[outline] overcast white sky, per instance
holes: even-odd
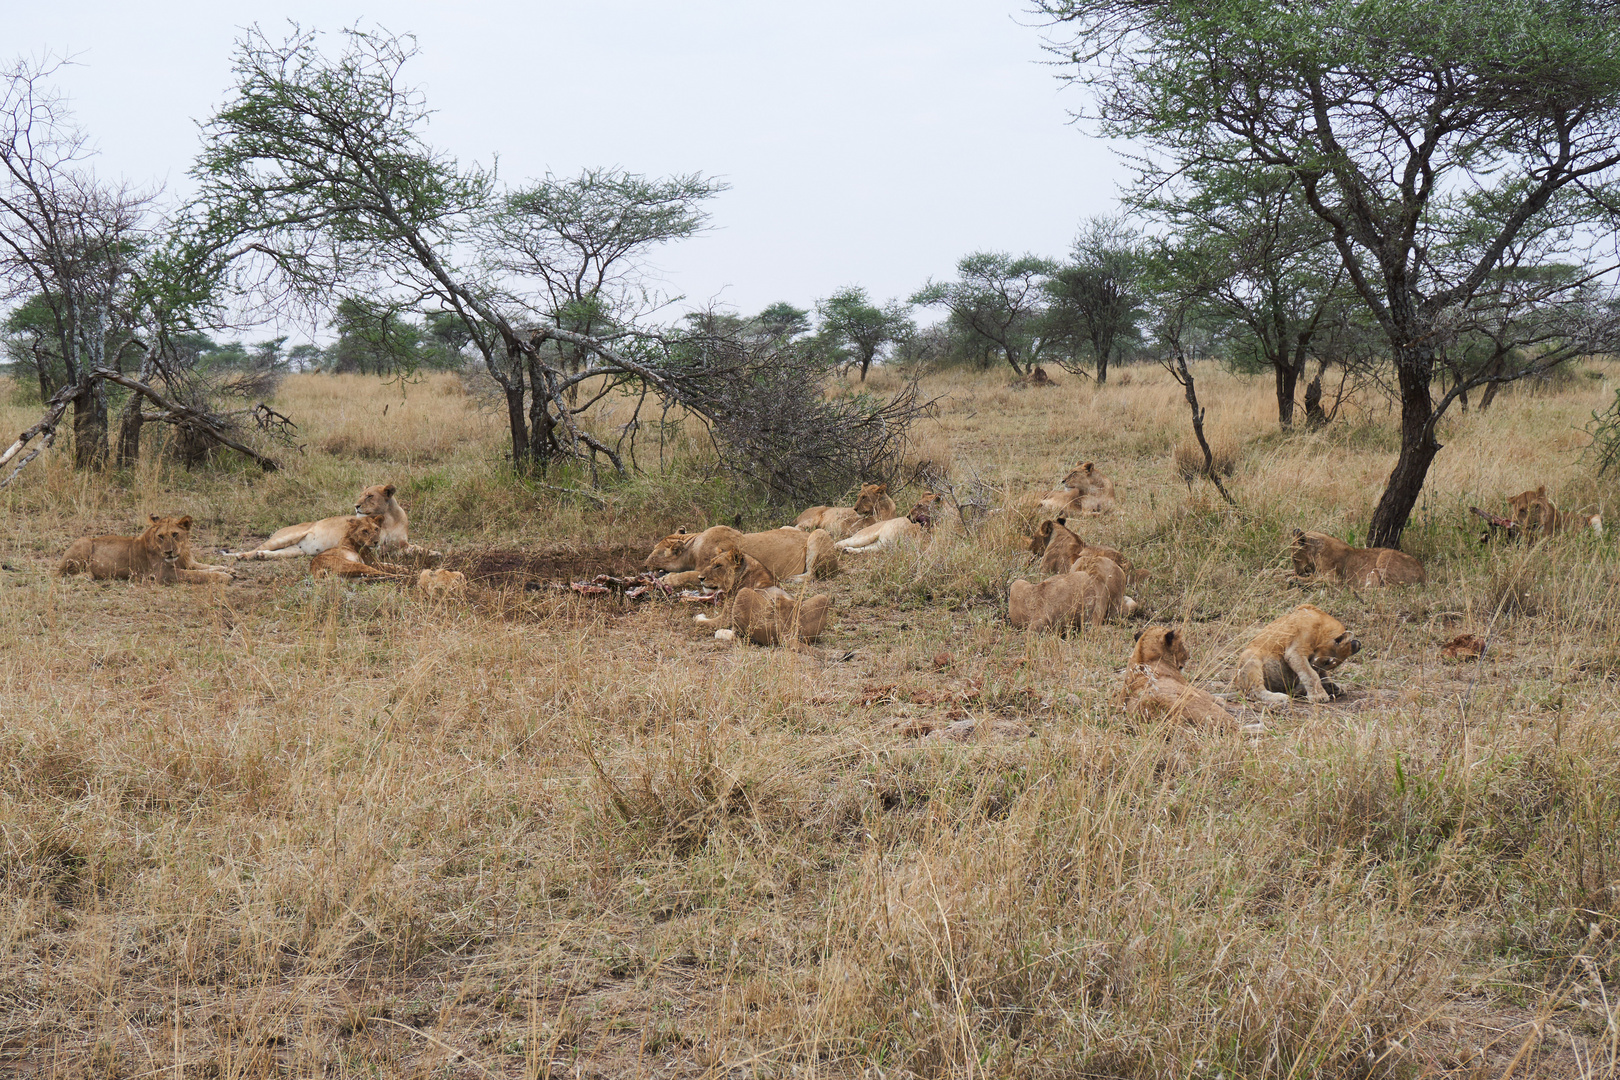
[[[711,202],[714,230],[656,256],[665,287],[699,307],[712,300],[748,314],[780,299],[805,307],[844,284],[864,284],[879,301],[908,295],[930,277],[947,277],[963,253],[986,249],[1064,255],[1082,217],[1110,211],[1122,169],[1106,145],[1067,121],[1080,93],[1059,84],[1020,0],[820,0],[816,3],[614,0],[555,2],[240,3],[82,0],[69,4],[7,5],[5,52],[75,57],[58,81],[101,153],[97,171],[184,192],[200,121],[223,99],[230,84],[230,53],[240,27],[255,21],[278,38],[287,19],[334,32],[359,20],[416,35],[423,53],[406,72],[436,111],[428,137],[464,160],[498,157],[507,181],[602,164],[650,174],[701,172],[724,179],[732,189]]]

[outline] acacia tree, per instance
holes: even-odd
[[[1059,36],[1051,45],[1095,96],[1095,117],[1107,133],[1138,139],[1171,171],[1195,164],[1285,172],[1298,183],[1306,204],[1326,225],[1348,282],[1383,334],[1401,413],[1401,450],[1368,527],[1369,545],[1397,547],[1436,452],[1435,426],[1451,403],[1473,386],[1536,376],[1580,349],[1506,351],[1503,369],[1467,371],[1436,399],[1433,389],[1445,336],[1496,301],[1501,272],[1526,252],[1588,267],[1580,283],[1601,280],[1606,267],[1589,265],[1587,238],[1620,207],[1613,184],[1620,159],[1620,26],[1609,4],[1595,0],[1511,0],[1483,5],[1466,0],[1326,0],[1282,7],[1266,0],[1235,0],[1212,8],[1186,0],[1036,0]]]
[[[1076,238],[1070,262],[1056,268],[1044,286],[1049,302],[1047,318],[1048,332],[1083,347],[1070,350],[1076,357],[1088,350],[1093,361],[1097,383],[1106,383],[1109,361],[1117,357],[1120,348],[1136,337],[1141,296],[1142,253],[1135,234],[1118,219],[1098,216],[1083,224]]]
[[[907,308],[895,300],[880,308],[871,303],[865,289],[859,286],[847,286],[816,305],[831,355],[848,355],[848,362],[859,367],[861,380],[865,381],[870,366],[885,347],[902,341],[913,328]]]
[[[910,298],[913,305],[946,307],[952,322],[977,342],[987,358],[992,352],[999,351],[1018,375],[1026,374],[1037,363],[1047,338],[1043,335],[1041,318],[1045,304],[1044,283],[1057,267],[1051,260],[1028,254],[1015,258],[1005,253],[980,252],[967,255],[958,262],[956,282],[929,282]]]
[[[1173,179],[1153,177],[1135,204],[1167,224],[1186,246],[1204,249],[1208,256],[1198,263],[1216,270],[1201,284],[1203,306],[1232,327],[1227,335],[1227,355],[1239,367],[1272,371],[1280,424],[1285,429],[1293,426],[1297,391],[1308,370],[1319,335],[1331,334],[1338,308],[1352,299],[1343,288],[1344,272],[1331,248],[1331,236],[1325,224],[1305,204],[1297,180],[1279,170],[1237,170],[1194,166]]]

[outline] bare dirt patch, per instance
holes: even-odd
[[[544,584],[588,580],[599,574],[627,576],[639,573],[651,543],[576,548],[558,548],[531,550],[500,548],[456,552],[446,555],[444,565],[465,574],[470,580],[492,588],[520,587],[529,583]]]

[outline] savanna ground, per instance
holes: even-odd
[[[832,629],[814,655],[719,644],[691,622],[691,606],[582,597],[522,582],[621,569],[672,527],[792,520],[727,495],[694,435],[667,448],[675,469],[583,497],[514,482],[503,470],[501,421],[447,375],[402,388],[356,377],[292,376],[276,399],[309,444],[280,474],[148,465],[132,474],[75,475],[56,449],[0,497],[0,1068],[30,1076],[1122,1076],[1612,1076],[1620,1059],[1615,931],[1620,927],[1620,560],[1611,534],[1530,548],[1481,546],[1468,511],[1544,481],[1558,504],[1620,510],[1584,455],[1583,423],[1612,398],[1617,368],[1592,364],[1558,384],[1506,393],[1486,415],[1455,413],[1405,547],[1427,561],[1430,585],[1384,593],[1288,584],[1286,538],[1294,525],[1351,536],[1366,519],[1395,455],[1395,424],[1381,408],[1354,409],[1322,433],[1278,434],[1268,383],[1201,371],[1215,441],[1232,455],[1238,510],[1176,477],[1171,450],[1188,428],[1179,389],[1155,368],[1121,369],[1117,385],[1014,389],[1002,373],[930,377],[940,412],[917,432],[912,458],[983,483],[1002,512],[916,548],[843,560]],[[1003,620],[1007,582],[1029,571],[1017,544],[1040,494],[1079,460],[1095,460],[1118,481],[1121,513],[1083,525],[1150,574],[1131,589],[1149,617],[1188,624],[1196,676],[1219,690],[1252,629],[1307,599],[1340,616],[1364,642],[1338,703],[1268,713],[1263,735],[1215,735],[1130,723],[1110,702],[1139,621],[1060,638],[1009,631]],[[417,540],[460,560],[534,560],[461,601],[428,601],[403,588],[310,582],[303,560],[246,565],[227,589],[53,580],[48,571],[73,536],[135,530],[146,512],[192,514],[204,559],[295,520],[344,512],[363,483],[395,481]],[[1460,632],[1489,639],[1482,662],[1443,661],[1438,646]],[[969,742],[923,736],[961,718],[988,721]],[[21,430],[37,410],[3,404],[0,430]]]

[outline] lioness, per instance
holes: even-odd
[[[1109,615],[1114,615],[1122,612],[1128,616],[1135,608],[1135,602],[1125,595],[1127,580],[1126,572],[1112,559],[1099,553],[1093,548],[1082,552],[1068,568],[1068,572],[1083,571],[1089,573],[1101,583],[1110,596]]]
[[[149,526],[138,536],[109,535],[79,538],[72,543],[55,569],[57,576],[63,576],[88,571],[93,579],[129,579],[154,581],[158,583],[226,584],[235,578],[227,569],[196,563],[191,555],[189,542],[192,519],[189,515],[178,518],[149,515]]]
[[[1296,575],[1302,578],[1316,578],[1331,582],[1342,582],[1361,587],[1425,583],[1427,577],[1422,563],[1413,556],[1393,549],[1379,548],[1356,548],[1324,533],[1303,531],[1296,528],[1293,532],[1292,559]]]
[[[677,532],[660,540],[644,562],[644,568],[650,571],[664,570],[671,573],[662,580],[667,586],[684,587],[696,584],[701,577],[700,568],[707,565],[723,548],[734,547],[754,557],[781,580],[791,582],[836,572],[838,568],[836,553],[831,537],[821,529],[807,533],[790,527],[745,534],[727,526],[714,526],[700,533]]]
[[[1235,719],[1212,694],[1187,682],[1183,669],[1189,657],[1184,633],[1170,627],[1152,626],[1140,632],[1126,669],[1123,686],[1116,699],[1131,716],[1144,719],[1173,718],[1194,724],[1229,728],[1235,725]]]
[[[700,585],[715,589],[730,597],[740,588],[767,589],[776,585],[776,578],[765,565],[738,548],[725,548],[716,554],[700,572]]]
[[[1038,505],[1041,510],[1054,513],[1080,512],[1085,513],[1101,513],[1115,510],[1114,483],[1097,470],[1093,462],[1084,462],[1071,471],[1064,479],[1061,487],[1050,492]]]
[[[888,494],[886,484],[863,484],[853,508],[824,506],[814,507],[801,514],[795,523],[795,527],[807,531],[812,531],[818,528],[825,529],[834,540],[842,539],[871,524],[896,516],[896,505]]]
[[[886,520],[879,521],[836,543],[836,548],[840,551],[851,553],[863,553],[889,549],[905,539],[920,543],[927,535],[927,530],[921,525],[907,517],[892,517]]]
[[[1522,534],[1528,536],[1548,536],[1568,531],[1589,528],[1600,536],[1603,532],[1601,516],[1596,514],[1588,515],[1575,512],[1559,511],[1547,497],[1545,484],[1526,491],[1509,499],[1513,520],[1519,524]]]
[[[1099,627],[1110,613],[1117,612],[1128,616],[1135,608],[1135,602],[1128,597],[1114,594],[1105,582],[1085,569],[1052,576],[1036,585],[1022,579],[1012,582],[1009,597],[1008,622],[1012,627],[1042,632],[1055,629],[1061,632],[1086,623]]]
[[[739,589],[733,601],[731,616],[731,630],[742,634],[757,645],[768,646],[787,643],[807,643],[815,641],[824,630],[830,610],[830,597],[823,595],[808,598],[800,602],[779,588],[760,590],[745,587]],[[730,636],[730,631],[720,631],[716,636]]]
[[[1033,554],[1042,557],[1041,568],[1048,573],[1064,572],[1081,554],[1090,553],[1111,559],[1128,575],[1133,571],[1130,563],[1118,550],[1088,544],[1076,533],[1067,527],[1065,517],[1054,520],[1043,521],[1034,535],[1027,539],[1026,547]]]
[[[408,574],[406,567],[377,562],[372,549],[381,536],[381,526],[378,520],[372,517],[345,518],[346,533],[339,543],[316,554],[310,564],[310,576],[320,578],[332,575],[341,577],[394,578]]]
[[[259,560],[318,554],[342,543],[350,517],[344,515],[288,526],[278,530],[256,549],[237,553],[224,553],[238,559]],[[396,487],[392,483],[365,487],[356,501],[355,515],[376,518],[381,530],[377,547],[395,550],[396,556],[420,555],[432,558],[439,554],[411,545],[408,538],[408,517],[395,497]]]
[[[1264,703],[1276,705],[1289,703],[1291,693],[1303,685],[1309,702],[1324,703],[1341,694],[1340,688],[1320,676],[1335,669],[1360,649],[1360,643],[1340,621],[1308,603],[1262,628],[1242,653],[1233,683],[1237,690]]]

